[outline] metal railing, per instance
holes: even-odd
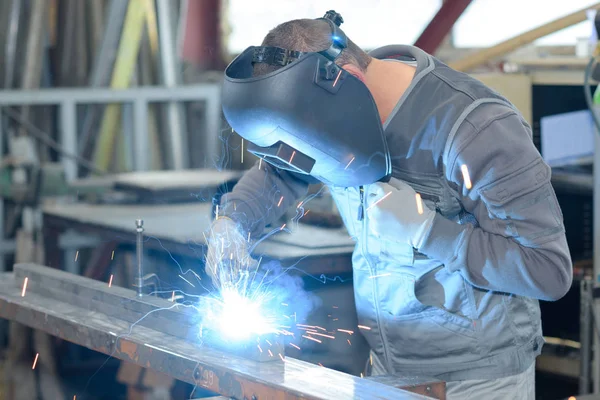
[[[148,131],[148,111],[150,103],[196,102],[201,101],[205,103],[204,133],[206,137],[206,152],[211,153],[218,151],[218,136],[221,128],[220,85],[216,83],[205,83],[201,84],[172,87],[139,87],[127,89],[93,88],[46,89],[34,90],[0,90],[0,115],[3,107],[24,106],[57,106],[59,115],[59,143],[66,154],[60,154],[60,160],[64,168],[67,181],[77,179],[78,171],[77,161],[67,155],[78,155],[77,105],[105,104],[115,104],[132,105],[133,120],[133,170],[138,171],[148,170],[150,166],[150,145]],[[11,240],[5,240],[4,225],[4,199],[0,199],[0,271],[5,271],[5,255],[14,253],[15,243]],[[4,133],[0,123],[0,160],[4,152]]]

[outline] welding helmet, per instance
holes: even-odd
[[[347,46],[347,38],[339,27],[344,19],[334,11],[328,11],[322,19],[328,22],[332,31],[330,48],[317,52],[302,52],[274,47],[250,47],[233,60],[226,69],[223,87],[222,104],[225,118],[233,129],[248,142],[247,150],[278,168],[291,171],[301,176],[311,176],[326,184],[345,187],[359,186],[389,179],[391,168],[390,156],[376,105],[367,87],[359,80],[335,64],[335,60]],[[257,63],[267,63],[281,68],[264,75],[253,76],[253,66]]]

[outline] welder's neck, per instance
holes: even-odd
[[[416,68],[412,66],[402,63],[373,59],[369,65],[365,74],[365,83],[371,92],[377,106],[382,122],[386,121],[398,102],[409,86],[415,74]]]

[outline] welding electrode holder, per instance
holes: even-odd
[[[137,218],[136,223],[136,241],[137,275],[137,292],[139,297],[143,296],[144,277],[143,274],[143,234],[144,230],[143,225],[143,220]]]

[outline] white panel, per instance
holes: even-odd
[[[333,9],[342,14],[345,21],[342,27],[344,31],[356,44],[365,49],[371,49],[390,44],[413,44],[424,28],[434,16],[441,4],[441,0],[322,0],[229,0],[228,11],[229,24],[232,30],[229,36],[228,49],[231,54],[238,54],[250,45],[259,45],[268,31],[281,23],[294,19],[322,17],[326,11]]]
[[[597,1],[589,0],[571,0],[565,1],[549,0],[474,0],[454,26],[454,42],[457,47],[488,47],[525,32],[538,26],[597,3]],[[543,45],[575,45],[578,37],[589,37],[593,31],[590,23],[584,22],[550,35],[537,41],[536,44]]]

